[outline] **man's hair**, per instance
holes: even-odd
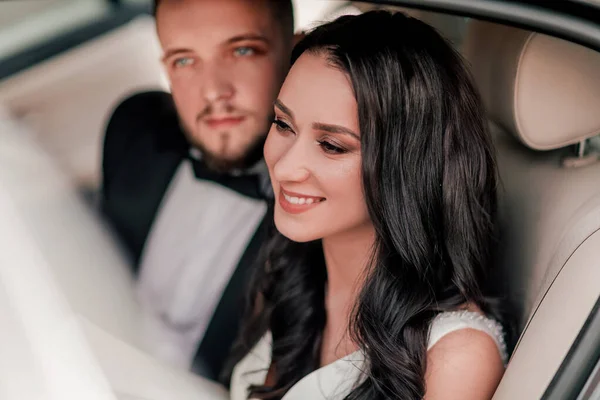
[[[291,38],[294,33],[294,14],[292,0],[268,0],[269,3],[273,11],[273,16],[282,27],[285,35]],[[161,0],[153,0],[153,4],[152,11],[154,16],[156,17],[157,10]]]

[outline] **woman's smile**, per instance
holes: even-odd
[[[327,200],[323,197],[313,196],[287,191],[280,187],[279,202],[282,209],[286,212],[292,214],[298,214],[309,210],[317,206]]]

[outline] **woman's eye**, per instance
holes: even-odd
[[[281,120],[280,120],[276,118],[276,119],[273,120],[273,124],[274,124],[277,131],[282,132],[293,132],[290,126]]]
[[[319,144],[326,153],[331,154],[341,154],[346,153],[346,150],[327,141],[323,140],[318,142]]]
[[[234,55],[243,57],[246,56],[250,56],[255,54],[255,50],[253,48],[249,47],[239,47],[234,50]]]
[[[188,66],[193,64],[193,59],[189,57],[181,57],[183,58],[178,58],[173,61],[173,65],[177,68],[180,68]]]

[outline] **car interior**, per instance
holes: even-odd
[[[0,75],[0,337],[5,346],[0,362],[0,399],[104,399],[139,400],[221,398],[225,389],[150,357],[141,340],[139,319],[143,312],[135,299],[129,262],[96,207],[95,197],[100,183],[102,137],[109,114],[120,101],[135,92],[158,89],[168,91],[168,83],[159,64],[160,52],[152,16],[147,11],[129,15],[121,24],[19,71]],[[463,54],[483,98],[498,158],[500,215],[494,285],[514,310],[518,326],[512,355],[493,399],[600,399],[600,330],[598,326],[600,286],[600,45],[596,49],[530,29],[440,10],[410,8],[411,2],[391,1],[402,8],[370,2],[339,2],[319,12],[306,27],[344,13],[355,13],[375,8],[399,9],[436,27]]]

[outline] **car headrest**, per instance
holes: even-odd
[[[538,33],[501,25],[472,20],[469,24],[463,50],[465,57],[471,65],[474,78],[478,86],[490,118],[496,123],[513,134],[525,145],[535,150],[549,150],[567,146],[600,134],[600,53],[576,44]]]

